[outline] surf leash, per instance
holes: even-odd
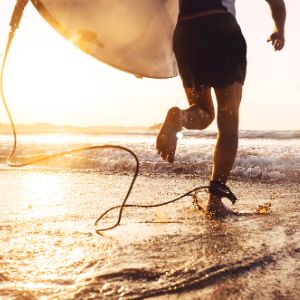
[[[226,185],[213,181],[211,181],[209,186],[200,186],[189,191],[182,195],[171,200],[151,205],[147,205],[127,204],[127,201],[131,193],[136,180],[139,174],[139,170],[140,164],[137,155],[131,150],[125,147],[117,145],[109,145],[111,144],[88,146],[69,150],[47,155],[34,159],[29,160],[25,162],[19,163],[13,162],[16,158],[17,146],[17,134],[14,121],[5,97],[3,81],[5,65],[6,65],[7,59],[16,30],[19,26],[23,13],[24,9],[28,2],[28,0],[17,0],[11,19],[10,24],[11,29],[9,35],[5,50],[0,73],[0,91],[3,104],[9,119],[13,135],[13,147],[7,158],[7,165],[13,168],[18,168],[38,164],[45,161],[63,156],[85,151],[105,149],[112,149],[124,151],[130,154],[134,158],[136,165],[132,179],[126,194],[121,204],[117,206],[112,207],[107,210],[95,221],[94,225],[97,226],[102,219],[112,210],[119,209],[118,218],[115,224],[108,227],[101,228],[95,230],[97,234],[101,234],[103,231],[107,231],[117,227],[121,221],[123,212],[125,207],[128,208],[132,207],[137,208],[154,208],[170,204],[197,193],[201,190],[206,190],[211,193],[221,197],[226,197],[231,200],[234,205],[236,198]]]

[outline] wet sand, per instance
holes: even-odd
[[[202,265],[197,263],[192,267],[188,267],[190,273],[192,268],[195,273],[189,281],[175,282],[173,291],[168,291],[168,295],[153,298],[160,299],[300,299],[299,281],[300,275],[300,239],[299,229],[300,191],[299,184],[269,184],[232,182],[231,186],[239,196],[239,200],[235,207],[238,212],[261,212],[252,216],[231,217],[223,220],[210,220],[206,219],[198,221],[201,228],[198,235],[193,235],[195,248],[188,243],[177,253],[192,258],[194,254],[199,261],[201,256],[206,263]],[[263,205],[271,203],[270,212],[266,208],[270,205]]]
[[[15,171],[7,170],[0,173],[1,207],[0,299],[9,299],[200,299],[300,299],[299,281],[300,277],[300,188],[299,183],[266,183],[233,181],[228,184],[239,199],[233,208],[240,212],[255,212],[261,205],[260,213],[249,216],[234,216],[221,220],[211,220],[193,206],[191,197],[161,208],[147,210],[137,209],[127,209],[119,227],[100,236],[94,233],[93,221],[106,209],[118,203],[125,192],[130,178],[126,176],[102,175],[86,172],[63,172]],[[168,200],[197,186],[207,183],[195,176],[151,176],[139,177],[129,202],[147,204]],[[37,190],[23,183],[25,176],[48,183],[44,188]],[[111,224],[117,215],[112,213],[105,221]],[[208,196],[204,193],[197,196],[201,201]],[[271,211],[266,210],[271,202]],[[56,187],[45,192],[52,185]]]

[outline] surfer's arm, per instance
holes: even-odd
[[[275,50],[280,50],[284,47],[285,41],[284,31],[286,16],[286,11],[285,4],[283,0],[266,0],[270,6],[272,17],[274,21],[275,28],[273,32],[268,39],[268,42],[271,42]]]

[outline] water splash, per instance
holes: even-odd
[[[258,206],[258,207],[255,212],[255,214],[266,215],[266,214],[270,214],[271,210],[271,202],[267,202],[263,204]]]

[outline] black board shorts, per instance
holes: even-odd
[[[237,81],[243,84],[246,76],[247,61],[246,56],[247,49],[246,42],[239,26],[235,18],[232,14],[225,12],[189,20],[179,20],[176,26],[173,37],[173,48],[176,58],[180,74],[185,88],[192,88],[196,90],[201,90],[205,87],[209,87],[222,88],[228,86]]]

